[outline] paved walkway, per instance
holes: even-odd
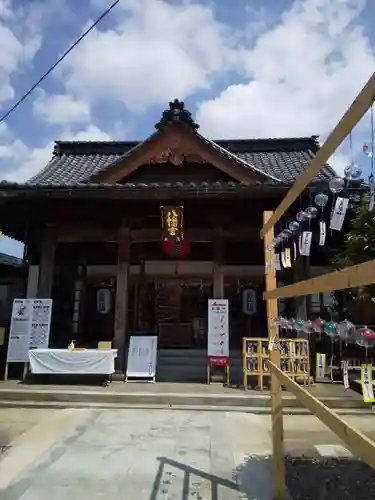
[[[273,484],[269,457],[271,449],[270,434],[270,417],[243,413],[159,410],[84,410],[38,411],[30,418],[27,411],[20,408],[16,427],[24,431],[18,438],[9,423],[11,449],[6,452],[0,462],[0,500],[79,500],[104,498],[110,500],[273,500]],[[375,498],[375,474],[355,459],[333,434],[313,416],[286,416],[284,420],[287,460],[288,484],[295,500],[341,500],[357,498],[368,500]],[[360,417],[351,416],[345,419],[371,437],[375,439],[374,416]],[[1,410],[0,415],[0,431],[6,420],[6,411],[11,418],[13,410]]]
[[[270,451],[270,441],[267,422],[261,416],[218,412],[159,411],[117,410],[113,411],[63,410],[42,425],[33,427],[34,439],[20,443],[12,450],[18,456],[11,467],[8,462],[12,460],[12,451],[7,454],[0,465],[0,496],[2,500],[39,500],[44,497],[53,500],[105,498],[113,500],[186,500],[191,499],[233,500],[244,499],[272,500],[273,494],[269,463],[265,457]],[[26,462],[23,471],[21,462]],[[66,426],[61,428],[62,421]]]

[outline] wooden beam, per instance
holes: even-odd
[[[61,227],[58,231],[58,243],[101,242],[118,242],[118,229],[99,227],[95,228],[79,227]],[[155,228],[132,229],[130,232],[131,243],[152,242],[161,240],[161,230]],[[214,242],[217,230],[213,229],[199,227],[197,228],[186,228],[185,233],[191,242]],[[225,238],[251,239],[257,237],[258,230],[250,228],[240,227],[223,231],[221,235]]]
[[[118,349],[117,368],[123,369],[124,365],[125,349],[125,341],[127,332],[128,320],[128,294],[129,272],[130,248],[129,229],[125,227],[121,227],[119,231],[117,275],[116,276],[115,318],[114,319],[114,347]]]
[[[309,183],[316,175],[355,126],[371,106],[375,99],[375,71],[339,122],[331,133],[322,147],[317,153],[307,168],[298,178],[275,211],[273,215],[263,227],[260,233],[261,237],[263,238],[267,230],[276,224]]]
[[[54,227],[46,227],[43,232],[42,241],[40,266],[39,270],[38,289],[37,294],[38,298],[51,298],[52,294],[54,271],[56,240],[56,233]]]
[[[375,443],[362,433],[351,426],[347,423],[334,412],[303,388],[301,387],[288,376],[284,373],[273,363],[268,361],[269,368],[272,374],[276,375],[281,385],[283,386],[299,400],[304,406],[314,414],[332,431],[343,441],[351,452],[363,460],[371,467],[375,470]]]
[[[263,299],[275,299],[323,293],[350,288],[363,286],[375,283],[375,260],[366,262],[337,271],[296,283],[264,292]]]
[[[274,265],[275,259],[274,247],[269,253],[267,248],[271,243],[274,237],[274,229],[272,226],[265,235],[264,242],[264,259],[266,265],[267,258],[271,258],[272,266],[268,273],[266,273],[265,280],[265,290],[268,292],[277,288],[276,270]],[[271,320],[278,315],[278,303],[277,299],[271,298],[267,300],[267,325],[269,338],[275,338],[278,334],[278,326]],[[268,220],[272,217],[273,211],[265,211],[263,214],[263,223],[266,224]]]

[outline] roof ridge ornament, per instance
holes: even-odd
[[[179,101],[177,98],[173,101],[169,102],[169,109],[164,110],[161,118],[159,122],[155,125],[155,129],[159,131],[163,130],[166,126],[174,122],[179,122],[184,124],[193,130],[197,130],[200,126],[193,120],[191,112],[185,109],[185,105],[183,101]]]

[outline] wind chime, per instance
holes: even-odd
[[[369,182],[370,192],[369,211],[373,211],[375,203],[375,190],[374,167],[374,151],[375,143],[374,130],[374,126],[373,105],[370,109],[371,133],[371,141],[370,146],[368,143],[364,144],[363,149],[364,154],[370,159],[370,169]]]

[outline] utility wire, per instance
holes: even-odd
[[[100,22],[104,19],[119,2],[121,0],[116,0],[103,14],[98,17],[96,21],[80,36],[60,58],[52,65],[32,87],[0,118],[0,123],[4,121],[8,117],[40,84],[66,57]]]

